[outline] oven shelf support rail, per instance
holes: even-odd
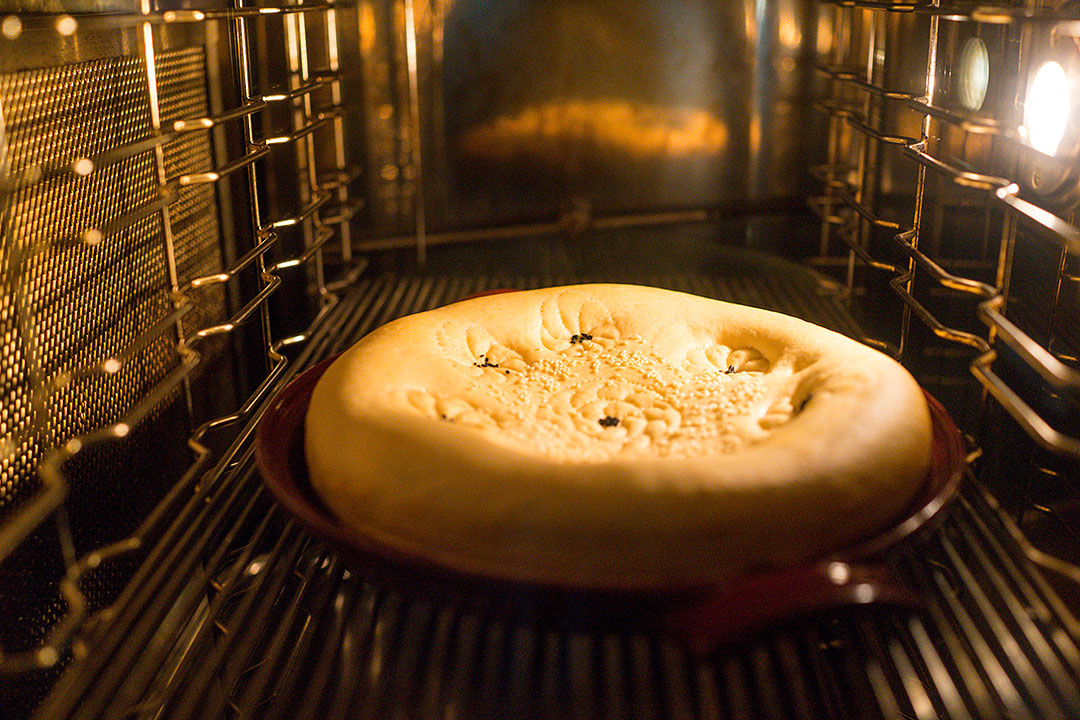
[[[154,155],[158,195],[103,225],[83,229],[50,245],[26,248],[13,263],[15,274],[35,253],[80,245],[94,247],[145,219],[160,214],[170,288],[163,299],[164,313],[129,343],[103,359],[34,384],[31,395],[36,406],[44,407],[52,396],[77,381],[117,375],[144,348],[167,337],[175,341],[171,368],[136,402],[111,423],[72,438],[45,454],[38,467],[40,484],[0,525],[0,562],[51,517],[59,524],[61,537],[68,537],[64,509],[68,486],[65,465],[92,447],[126,438],[155,410],[178,395],[204,359],[198,346],[209,338],[229,335],[258,317],[263,326],[268,371],[260,384],[235,412],[209,421],[196,428],[188,443],[195,458],[180,480],[130,537],[76,557],[70,543],[65,547],[66,572],[58,586],[63,610],[38,646],[18,652],[0,650],[0,675],[56,666],[70,649],[80,652],[80,634],[92,633],[102,617],[90,617],[83,585],[88,575],[117,558],[144,550],[174,522],[183,502],[212,490],[199,487],[203,479],[222,474],[235,459],[272,393],[301,367],[289,359],[316,337],[338,309],[341,290],[351,285],[367,266],[363,258],[351,258],[350,223],[363,204],[351,197],[350,184],[361,176],[361,167],[345,164],[343,117],[351,106],[343,100],[343,79],[333,26],[336,3],[251,7],[155,12],[145,0],[139,13],[87,14],[54,13],[22,14],[6,24],[0,47],[33,32],[69,36],[76,32],[133,29],[138,32],[149,102],[151,133],[98,154],[50,166],[34,165],[14,174],[0,173],[0,202],[53,178],[85,177],[125,160],[148,153]],[[181,188],[214,183],[246,170],[251,197],[258,197],[259,164],[272,161],[275,147],[293,146],[305,156],[306,204],[288,217],[266,218],[254,207],[253,246],[221,271],[181,281],[176,276],[169,212]],[[158,100],[154,28],[172,23],[223,22],[236,38],[236,64],[245,81],[244,99],[234,108],[162,124]],[[164,147],[184,134],[209,130],[242,122],[248,146],[242,155],[217,168],[166,179],[163,163]],[[292,44],[289,86],[253,91],[245,24],[255,18],[280,17]],[[266,322],[268,301],[282,285],[283,273],[300,269],[314,276],[319,305],[307,329],[289,337],[273,340]],[[226,317],[206,326],[185,328],[182,321],[205,304],[199,295],[208,287],[232,283],[243,273],[253,273],[259,284],[256,292]],[[324,41],[328,47],[328,69],[310,68],[304,18],[314,12],[327,19]],[[279,105],[292,111],[291,128],[259,137],[253,118]],[[341,238],[344,264],[340,276],[327,280],[321,253],[333,237]],[[239,435],[213,467],[204,436],[239,428]],[[316,165],[315,134],[332,131],[336,165]],[[283,258],[277,250],[280,233],[294,227],[304,232],[304,248]],[[19,313],[24,334],[31,333],[27,312]],[[329,93],[330,104],[316,105],[315,94]]]
[[[1075,399],[1080,398],[1080,371],[1063,362],[1004,315],[1005,297],[997,287],[948,273],[917,247],[916,231],[893,220],[884,220],[861,198],[860,185],[847,179],[862,172],[860,167],[844,167],[834,156],[815,173],[827,192],[810,203],[823,222],[823,238],[831,235],[842,239],[850,257],[867,267],[890,274],[889,285],[904,303],[905,312],[911,312],[938,337],[969,347],[977,353],[970,365],[971,373],[985,389],[1041,447],[1067,457],[1080,458],[1080,439],[1055,429],[992,369],[999,356],[992,343],[999,339],[1012,349],[1053,392]],[[870,144],[895,147],[919,166],[920,179],[927,170],[945,178],[953,184],[986,194],[988,203],[1037,228],[1070,255],[1080,256],[1080,228],[1022,197],[1019,185],[1010,179],[960,168],[938,158],[928,149],[926,140],[885,132],[874,125],[883,121],[865,118],[866,110],[851,100],[819,99],[814,105],[831,119],[832,132],[841,122]],[[994,136],[1014,145],[1022,142],[1017,129],[992,119],[971,117],[935,104],[932,98],[879,85],[858,58],[834,57],[831,64],[818,67],[841,99],[840,87],[849,87],[883,103],[894,102],[923,115],[954,126],[968,134]],[[987,327],[989,339],[945,326],[913,293],[916,269],[921,269],[940,287],[977,296],[975,315]],[[1021,22],[1033,19],[1030,12],[986,7],[966,10],[959,18],[956,9],[942,4],[925,6],[843,0],[834,3],[840,12],[921,12],[943,19],[982,22]],[[909,266],[903,269],[873,257],[860,236],[871,227],[894,232],[893,243],[909,257]],[[923,192],[921,180],[917,196]]]

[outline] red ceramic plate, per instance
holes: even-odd
[[[919,600],[867,562],[905,539],[932,519],[957,491],[965,466],[962,436],[942,406],[927,394],[933,425],[932,459],[922,492],[898,524],[860,544],[822,558],[820,562],[771,570],[719,588],[705,584],[693,587],[644,586],[586,588],[515,582],[501,577],[468,572],[447,567],[427,558],[408,554],[341,525],[316,495],[309,483],[304,453],[304,420],[315,384],[334,358],[329,358],[300,375],[275,397],[259,425],[256,438],[257,462],[267,485],[280,503],[312,533],[328,542],[349,565],[390,584],[432,591],[447,599],[484,601],[508,594],[520,600],[522,592],[562,608],[569,600],[579,607],[583,601],[605,608],[603,615],[610,615],[611,602],[619,603],[619,617],[636,617],[642,607],[655,617],[657,609],[689,646],[705,650],[741,631],[795,615],[841,605],[876,603],[917,605]]]

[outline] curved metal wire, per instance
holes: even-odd
[[[909,290],[917,268],[921,269],[942,287],[982,298],[976,309],[976,316],[991,329],[991,338],[998,338],[1007,345],[1049,385],[1060,392],[1080,399],[1080,373],[1056,358],[1002,314],[1005,299],[996,288],[985,283],[949,273],[914,245],[915,230],[905,230],[894,235],[894,242],[911,260],[908,269],[903,270],[877,260],[864,247],[839,233],[856,258],[871,268],[897,273],[888,283],[909,309],[938,337],[974,349],[978,354],[970,364],[971,373],[1040,446],[1057,453],[1080,458],[1080,440],[1054,428],[991,368],[999,356],[988,339],[944,325]],[[895,145],[906,155],[924,168],[944,177],[956,185],[987,193],[992,200],[1007,210],[1045,230],[1069,253],[1080,256],[1080,228],[1020,197],[1020,186],[1009,179],[957,167],[931,154],[926,142],[883,134],[868,125],[853,107],[824,105],[823,109],[876,142]],[[819,202],[818,212],[827,224],[843,224],[842,218],[835,213],[825,214],[826,206],[844,205],[875,227],[900,229],[897,224],[881,219],[847,187],[836,187],[833,199]],[[973,121],[933,105],[925,98],[909,98],[906,103],[914,109],[965,128]],[[972,127],[970,132],[989,133],[1012,139],[1017,133],[987,121]],[[823,69],[835,82],[850,83],[857,79],[857,73],[834,69]]]
[[[156,407],[180,389],[204,359],[197,346],[207,338],[229,334],[261,312],[283,281],[278,272],[307,265],[336,233],[319,219],[319,211],[332,198],[329,188],[313,188],[312,202],[295,214],[256,228],[256,244],[222,272],[191,279],[170,294],[168,311],[121,350],[94,363],[33,384],[32,400],[43,409],[49,398],[72,382],[119,373],[141,350],[180,328],[180,320],[200,306],[200,290],[230,281],[254,264],[261,288],[227,319],[177,338],[174,366],[115,422],[75,437],[45,454],[38,467],[40,485],[0,526],[0,561],[7,557],[27,536],[61,508],[67,495],[66,464],[93,446],[126,438]],[[0,651],[0,675],[56,665],[86,619],[88,605],[82,587],[87,575],[105,563],[143,548],[145,538],[159,530],[181,497],[185,497],[210,459],[210,451],[202,441],[206,433],[247,421],[290,367],[283,349],[306,342],[339,300],[337,295],[320,282],[320,309],[307,331],[269,344],[267,351],[270,367],[263,382],[235,413],[210,421],[197,429],[189,441],[195,459],[187,472],[132,535],[123,540],[71,559],[58,587],[65,609],[39,646],[17,653]],[[14,177],[5,173],[0,180],[0,198],[10,198],[13,192],[64,174],[89,175],[114,163],[145,152],[159,154],[164,145],[182,135],[250,117],[274,104],[306,100],[312,93],[341,80],[340,72],[315,74],[298,86],[265,93],[217,115],[182,119],[141,138],[99,154],[48,167],[34,165]],[[139,220],[166,210],[178,197],[177,188],[217,182],[269,156],[272,145],[297,142],[341,116],[342,107],[332,107],[304,113],[307,123],[287,134],[249,143],[246,153],[219,168],[183,175],[166,184],[161,175],[158,196],[104,226],[88,228],[60,241],[63,245],[97,245]],[[22,28],[30,31],[62,22],[86,29],[180,22],[197,22],[276,14],[284,15],[329,10],[330,4],[314,3],[307,5],[101,16],[61,14],[28,17]],[[278,230],[310,222],[316,227],[315,237],[299,255],[272,263],[263,262],[278,242]],[[8,275],[17,274],[32,254],[45,248],[32,246],[13,259]],[[149,78],[153,83],[152,44],[146,53]],[[336,170],[337,182],[349,183],[349,170]],[[30,337],[30,319],[20,312],[25,337]],[[344,279],[354,278],[363,265],[354,265]],[[152,111],[157,95],[151,93]]]

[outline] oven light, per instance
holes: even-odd
[[[1070,83],[1063,67],[1055,61],[1048,61],[1041,66],[1036,73],[1027,92],[1024,115],[1024,124],[1029,144],[1038,151],[1051,156],[1056,153],[1065,134],[1071,110]]]
[[[979,38],[971,37],[965,44],[960,56],[957,75],[957,92],[959,105],[970,111],[977,111],[982,107],[988,87],[989,75],[989,57],[987,48],[984,42]]]

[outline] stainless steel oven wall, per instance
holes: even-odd
[[[359,11],[365,95],[369,186],[376,235],[553,220],[562,216],[612,215],[678,208],[746,208],[806,197],[808,169],[823,152],[823,118],[812,109],[812,66],[816,43],[816,18],[809,0],[758,2],[653,1],[407,0],[392,3],[360,2]]]

